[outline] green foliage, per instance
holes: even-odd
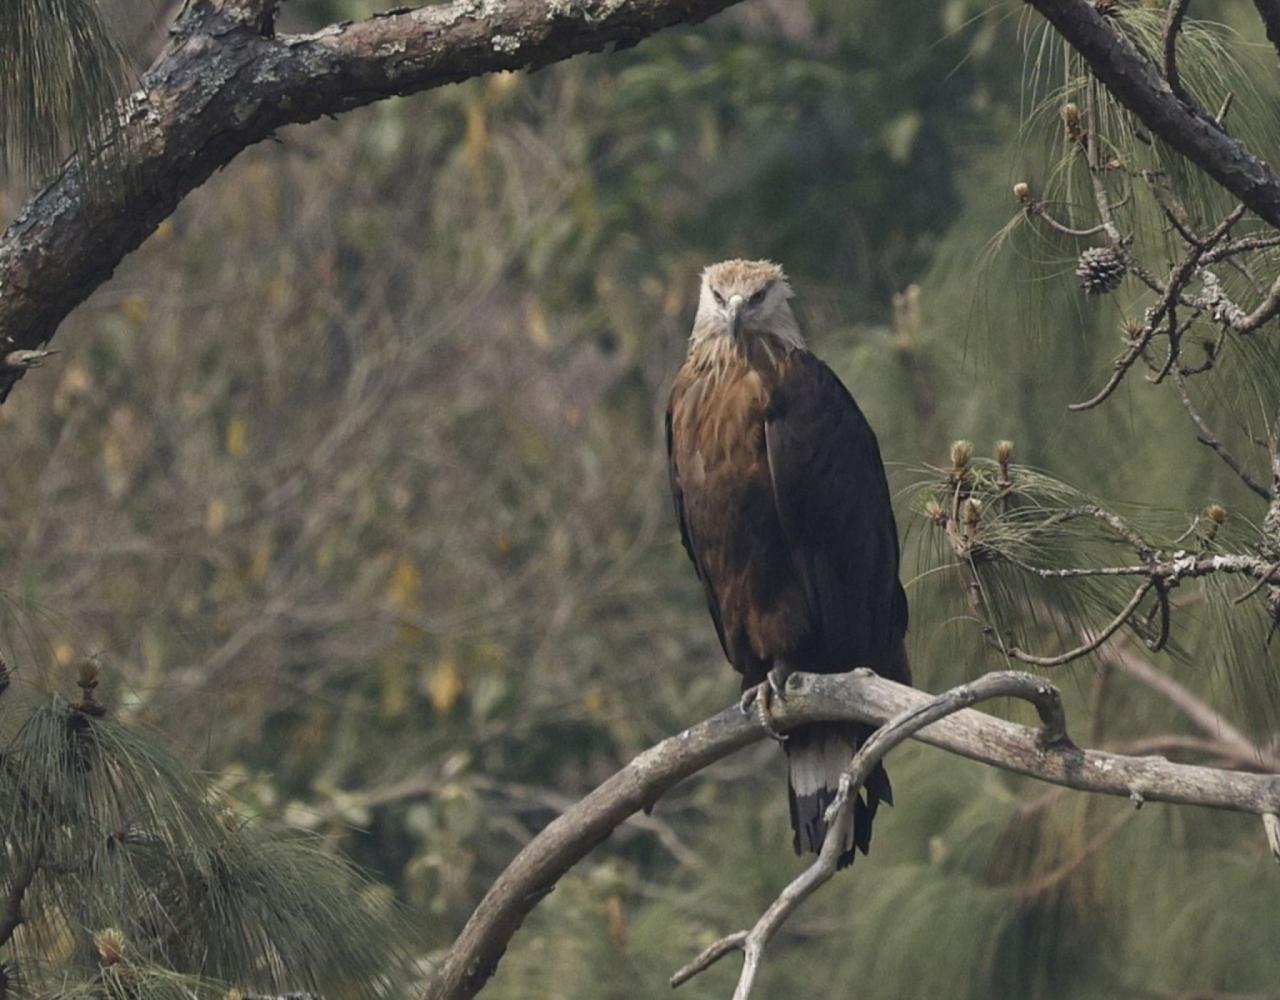
[[[98,0],[5,0],[0,11],[0,169],[20,173],[37,180],[55,169],[70,148],[92,147],[113,131],[108,115],[126,80],[125,58],[105,20]]]
[[[218,803],[203,780],[160,748],[155,736],[111,718],[92,695],[93,671],[86,671],[82,701],[35,699],[28,710],[7,710],[0,748],[0,809],[8,822],[0,860],[0,893],[7,914],[20,914],[22,925],[0,938],[7,974],[20,984],[19,997],[223,997],[231,985],[276,993],[304,989],[349,998],[397,996],[406,970],[398,915],[361,873],[310,838],[270,832],[265,826],[240,819],[231,805]]]

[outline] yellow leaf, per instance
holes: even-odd
[[[403,663],[398,656],[383,660],[381,667],[381,706],[384,717],[393,718],[403,714],[408,705],[407,679]]]
[[[322,538],[314,554],[314,561],[317,569],[323,571],[331,568],[335,561],[337,553],[337,539],[330,533]]]
[[[206,513],[206,529],[208,534],[215,537],[221,533],[225,525],[227,510],[227,505],[221,498],[215,497],[208,501]]]
[[[544,350],[552,346],[553,342],[549,332],[549,327],[546,316],[541,304],[537,299],[532,299],[526,307],[526,331],[531,341],[538,347]]]
[[[142,327],[146,322],[149,315],[149,308],[147,302],[141,297],[137,295],[130,295],[122,303],[120,307],[121,313],[130,324],[136,327]]]
[[[488,79],[486,97],[491,103],[503,99],[518,89],[521,83],[521,74],[509,70],[491,75]]]
[[[227,425],[225,446],[228,453],[234,458],[242,457],[247,449],[247,422],[243,417],[235,416],[230,419]]]
[[[53,652],[56,663],[61,667],[65,667],[71,664],[75,657],[75,651],[73,646],[65,640],[58,640],[53,647]]]
[[[428,696],[438,715],[447,715],[457,702],[463,690],[463,679],[457,662],[453,656],[447,655],[436,664],[428,681]]]
[[[606,705],[606,700],[602,689],[597,685],[591,685],[583,693],[583,706],[588,716],[595,720],[599,720],[604,712]]]
[[[467,109],[467,121],[464,142],[464,151],[468,166],[475,173],[480,173],[484,166],[484,159],[488,144],[487,122],[484,107],[478,102],[472,102]]]
[[[387,598],[391,605],[402,610],[407,610],[416,606],[421,590],[421,577],[415,565],[407,557],[401,557],[395,567],[388,585]]]
[[[609,896],[605,902],[609,938],[616,948],[621,949],[626,946],[628,934],[628,922],[622,899],[615,893]]]
[[[262,541],[252,550],[249,571],[251,579],[258,581],[265,579],[269,572],[271,561],[271,547],[268,541]]]

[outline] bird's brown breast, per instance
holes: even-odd
[[[694,354],[677,375],[671,400],[672,460],[682,493],[686,529],[697,554],[700,576],[719,609],[726,655],[744,675],[744,684],[758,681],[778,657],[787,657],[804,647],[811,637],[810,616],[777,513],[765,437],[765,418],[779,373],[775,366],[753,366],[737,355],[716,365],[703,364]]]

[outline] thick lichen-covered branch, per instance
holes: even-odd
[[[346,111],[388,97],[417,92],[497,71],[537,68],[579,53],[632,45],[664,27],[703,20],[737,0],[463,0],[413,9],[403,8],[361,21],[339,23],[305,36],[273,35],[272,5],[264,0],[190,0],[174,27],[171,42],[142,80],[142,88],[117,109],[121,128],[103,143],[71,159],[56,178],[32,198],[0,239],[0,352],[40,349],[71,310],[87,298],[189,193],[243,150],[284,126]],[[87,167],[109,155],[116,183],[86,183]],[[0,367],[0,399],[24,373],[25,367]]]

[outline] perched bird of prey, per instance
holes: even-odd
[[[885,473],[875,435],[847,389],[829,367],[807,350],[789,301],[793,295],[782,269],[770,262],[731,260],[706,267],[687,356],[675,379],[666,418],[670,481],[683,542],[703,587],[719,640],[729,661],[742,675],[744,712],[753,702],[771,731],[770,709],[792,671],[835,673],[868,666],[887,679],[911,682],[903,641],[909,611],[900,581],[898,540]],[[803,725],[786,733],[791,818],[796,852],[819,851],[826,833],[824,814],[837,789],[840,774],[872,727],[836,721]],[[841,867],[852,862],[855,848],[866,852],[878,803],[893,801],[888,775],[878,766],[854,806],[854,820],[840,857]]]

